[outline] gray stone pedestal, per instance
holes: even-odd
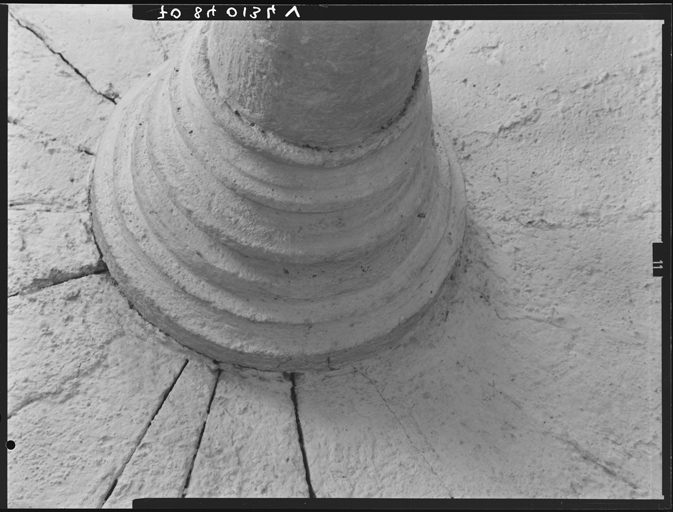
[[[465,201],[460,167],[451,147],[433,127],[432,106],[424,50],[431,22],[233,23],[196,24],[179,59],[167,62],[127,95],[117,108],[100,143],[94,176],[92,200],[96,236],[112,275],[141,314],[178,341],[214,359],[262,369],[292,370],[330,367],[367,356],[394,342],[421,316],[450,273],[458,254],[464,233]]]

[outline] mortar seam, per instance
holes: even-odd
[[[206,426],[209,416],[220,378],[222,370],[218,368],[210,398],[206,411],[206,415],[203,421],[203,423],[190,465],[180,496],[185,499],[191,480],[191,479],[197,456],[199,452]]]
[[[386,407],[393,416],[400,426],[411,445],[421,457],[431,471],[439,481],[443,488],[449,493],[449,497],[453,499],[454,497],[450,489],[444,484],[443,479],[439,476],[434,468],[413,441],[408,433],[406,428],[395,412],[394,412],[377,387],[373,380],[362,371],[356,369],[356,371],[362,375],[373,387]]]
[[[172,383],[164,393],[161,401],[139,437],[138,441],[118,472],[113,482],[98,508],[102,508],[110,497],[126,467],[141,444],[151,425],[157,415],[162,408],[190,360],[185,359],[184,363]]]
[[[316,496],[312,484],[310,476],[310,472],[307,455],[305,447],[303,432],[299,415],[298,399],[296,389],[296,373],[290,373],[291,389],[291,399],[294,405],[294,409],[297,433],[298,433],[298,440],[305,470],[305,478],[309,494],[309,498],[316,498]]]
[[[8,296],[7,298],[11,298],[20,295],[28,295],[66,283],[93,275],[98,275],[107,273],[108,271],[107,267],[103,268],[99,268],[91,272],[85,273],[75,273],[67,279],[43,286],[32,286],[30,285]]]

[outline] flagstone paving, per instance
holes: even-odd
[[[51,6],[13,5],[9,7],[8,130],[8,438],[17,444],[8,454],[8,503],[10,507],[129,507],[135,497],[564,498],[659,498],[661,494],[661,282],[652,276],[651,243],[660,240],[661,80],[661,23],[652,21],[522,22],[436,21],[427,46],[436,126],[453,141],[463,166],[468,200],[468,228],[459,264],[427,315],[399,347],[362,362],[319,373],[285,374],[224,366],[183,348],[143,319],[121,293],[102,260],[91,231],[88,192],[98,140],[114,107],[132,86],[178,52],[187,24],[133,21],[130,6]]]

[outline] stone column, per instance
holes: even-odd
[[[126,96],[114,113],[99,146],[92,189],[95,234],[111,273],[140,314],[186,346],[220,361],[258,368],[288,371],[327,368],[366,356],[399,340],[437,294],[455,263],[464,232],[465,202],[461,171],[452,148],[433,127],[432,108],[424,50],[431,22],[216,22],[196,24],[179,59],[168,62]]]

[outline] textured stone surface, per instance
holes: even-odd
[[[465,171],[468,193],[473,199],[473,226],[483,247],[484,287],[480,293],[512,330],[510,347],[531,362],[526,372],[536,377],[515,380],[523,389],[512,396],[524,400],[542,421],[604,459],[638,485],[637,495],[658,494],[661,485],[658,477],[660,437],[660,283],[650,275],[651,243],[660,240],[660,218],[661,22],[616,22],[528,22],[509,32],[507,24],[481,23],[450,45],[450,51],[474,56],[473,61],[457,60],[449,71],[439,64],[450,52],[437,57],[436,80],[445,80],[452,93],[435,101],[439,115],[451,119],[454,136],[464,140],[457,145]],[[484,356],[489,335],[476,337],[483,349],[470,356],[475,370],[497,375],[503,366]],[[588,57],[593,51],[602,56],[598,62]],[[507,72],[516,58],[517,74]],[[478,107],[487,102],[491,112]],[[525,50],[526,60],[515,56]]]
[[[86,82],[58,55],[51,51],[36,34],[21,26],[14,16],[12,7],[8,21],[8,122],[21,126],[24,130],[38,135],[40,139],[55,140],[59,145],[90,154],[94,152],[108,116],[114,106],[113,102],[92,90]]]
[[[311,473],[318,495],[338,495],[345,489],[362,489],[359,495],[385,495],[400,487],[402,478],[386,483],[347,477],[361,464],[358,449],[400,429],[381,415],[353,423],[346,437],[338,424],[331,427],[312,406],[332,396],[334,385],[341,386],[339,408],[357,410],[377,391],[434,470],[424,469],[428,480],[438,474],[444,487],[457,497],[510,497],[657,498],[661,492],[661,402],[659,281],[651,277],[651,243],[659,239],[660,85],[658,81],[660,26],[657,22],[559,22],[501,23],[448,22],[437,25],[430,38],[432,78],[437,118],[451,129],[462,160],[470,202],[466,245],[454,280],[455,296],[446,290],[408,345],[356,368],[372,382],[369,386],[360,379],[307,377],[298,390]],[[385,457],[385,446],[373,451],[372,474],[388,473],[401,456]],[[337,467],[327,462],[329,453],[343,454]],[[601,54],[600,68],[586,55]],[[335,473],[348,475],[336,485]]]
[[[443,482],[423,452],[417,448],[407,432],[407,426],[402,423],[365,374],[358,371],[352,371],[345,374],[339,373],[325,377],[310,373],[297,379],[300,415],[308,457],[312,485],[317,497],[348,498],[358,497],[379,498],[452,498],[452,492]]]
[[[192,467],[203,426],[207,416],[213,389],[217,381],[215,373],[198,360],[191,360],[184,369],[130,460],[124,469],[110,497],[104,504],[104,508],[130,508],[133,499],[152,497],[160,498],[181,497]]]
[[[46,5],[18,5],[10,7],[11,12],[27,26],[36,32],[53,51],[61,53],[82,75],[86,76],[91,88],[115,102],[138,81],[169,57],[179,44],[183,32],[188,22],[159,23],[155,22],[132,22],[131,17],[132,5],[64,5],[59,7],[59,16],[54,16],[53,7]],[[116,44],[110,44],[110,38],[114,38]],[[110,37],[99,37],[103,32]],[[80,37],[71,37],[76,32]]]
[[[297,433],[294,408],[291,398],[291,382],[281,374],[251,370],[240,371],[230,368],[221,371],[203,436],[186,493],[187,497],[308,497],[308,491]]]
[[[208,57],[221,99],[244,118],[294,144],[333,148],[361,143],[363,139],[391,124],[404,108],[414,84],[431,25],[431,21],[400,21],[383,23],[379,21],[331,22],[300,22],[273,24],[241,21],[224,24],[217,22],[209,33]]]
[[[427,65],[421,54],[429,25],[412,23],[400,44],[410,47],[399,66],[386,59],[376,75],[388,67],[391,74],[414,75],[416,79],[383,84],[381,92],[395,92],[388,100],[376,104],[377,115],[393,120],[371,130],[370,121],[354,99],[348,114],[357,117],[368,135],[342,148],[343,126],[333,127],[311,110],[307,123],[320,125],[321,137],[333,136],[333,146],[318,148],[285,141],[279,123],[256,126],[221,98],[222,81],[254,79],[232,63],[250,57],[252,68],[265,67],[265,52],[249,55],[239,46],[232,47],[233,57],[224,64],[211,56],[228,40],[219,23],[195,24],[180,58],[169,61],[149,79],[138,84],[117,107],[100,142],[92,186],[93,227],[104,258],[113,277],[141,314],[181,343],[216,360],[267,370],[291,371],[327,368],[330,364],[359,359],[393,343],[431,301],[457,259],[464,232],[466,200],[456,152],[433,125]],[[346,71],[352,67],[345,56],[334,70],[320,67],[316,77],[304,76],[286,86],[296,89],[306,82],[306,98],[316,96],[314,87],[341,91],[328,108],[337,110],[352,97],[344,91],[359,81]],[[235,40],[290,40],[312,38],[328,43],[336,34],[322,40],[322,26],[308,23],[297,33],[285,24],[280,31],[258,32],[249,24],[236,24]],[[278,95],[266,86],[251,89],[247,113],[268,115],[266,97]],[[354,31],[365,46],[384,45],[396,32],[381,21],[377,32]],[[272,46],[273,59],[297,48],[290,43]],[[399,97],[408,98],[403,109]]]
[[[434,22],[427,49],[436,119],[452,134],[465,173],[470,206],[465,250],[450,290],[446,288],[423,325],[408,335],[408,344],[368,362],[322,375],[296,376],[298,405],[313,487],[318,496],[573,497],[587,498],[658,497],[661,491],[660,282],[651,277],[651,242],[659,240],[660,26],[657,22],[449,22]],[[107,505],[130,506],[132,481],[146,488],[182,490],[184,469],[193,463],[192,440],[199,421],[168,414],[181,406],[180,396],[199,381],[186,379],[191,362],[174,381],[190,354],[157,347],[157,342],[176,346],[133,313],[105,275],[81,278],[9,299],[9,436],[18,446],[8,454],[9,507],[99,506],[118,477]],[[69,213],[57,221],[38,211],[34,228],[21,224],[32,212],[10,212],[10,247],[19,247],[23,229],[47,261],[55,238],[54,253],[84,264],[92,250],[83,230],[88,173],[98,138],[114,104],[96,93],[36,36],[9,19],[9,189],[12,208]],[[193,469],[188,495],[263,496],[307,496],[288,382],[276,375],[224,369],[200,447],[207,449]],[[49,17],[31,17],[43,7],[9,6],[23,16],[99,88],[111,81],[119,94],[145,66],[164,60],[162,45],[148,38],[149,23],[131,20],[128,6],[90,7],[48,6]],[[179,45],[180,23],[153,24],[169,55]],[[201,418],[211,382],[207,378],[184,409]],[[27,267],[10,253],[10,268],[26,276],[38,267]],[[164,457],[171,462],[164,473],[142,462]],[[117,60],[114,48],[129,41],[138,48]],[[180,451],[169,448],[181,431]],[[76,245],[68,248],[65,232]]]
[[[643,371],[652,355],[637,346],[613,355],[608,362],[578,354],[551,365],[540,361],[539,352],[544,352],[544,342],[570,340],[571,335],[541,321],[527,325],[522,319],[517,327],[498,319],[491,306],[479,297],[485,291],[483,287],[466,287],[465,292],[453,296],[445,291],[420,329],[423,339],[412,333],[408,345],[347,372],[345,368],[329,377],[309,376],[299,381],[298,396],[311,476],[317,496],[419,496],[425,490],[420,484],[412,489],[404,489],[411,474],[431,488],[428,495],[461,498],[489,497],[554,498],[649,497],[657,494],[658,433],[640,426],[644,418],[656,426],[657,402],[653,379]],[[629,384],[651,394],[652,400],[632,397],[617,377],[605,382],[607,371],[604,365],[620,363]],[[396,472],[401,461],[415,456],[425,461],[412,471]],[[455,282],[458,288],[473,277],[460,266]],[[624,368],[626,357],[636,357],[643,362],[632,369]],[[579,346],[597,334],[589,329],[577,339]],[[403,435],[406,442],[385,441]],[[569,385],[571,374],[577,384]],[[337,411],[328,416],[327,408]],[[602,341],[610,347],[607,336]],[[566,372],[568,378],[556,377]]]
[[[8,213],[8,295],[13,295],[20,291],[44,287],[105,269],[99,253],[94,243],[89,213],[65,212],[48,212],[10,209]]]
[[[149,422],[186,361],[162,343],[163,336],[139,318],[117,291],[107,276],[89,276],[33,293],[8,299],[8,365],[10,369],[8,384],[8,437],[16,442],[16,447],[8,456],[8,503],[10,507],[96,507],[101,505],[114,480],[140,441]]]
[[[50,211],[87,211],[87,189],[94,160],[89,150],[74,147],[61,136],[51,135],[43,131],[16,124],[14,119],[10,117],[8,127],[8,199],[10,208]]]

